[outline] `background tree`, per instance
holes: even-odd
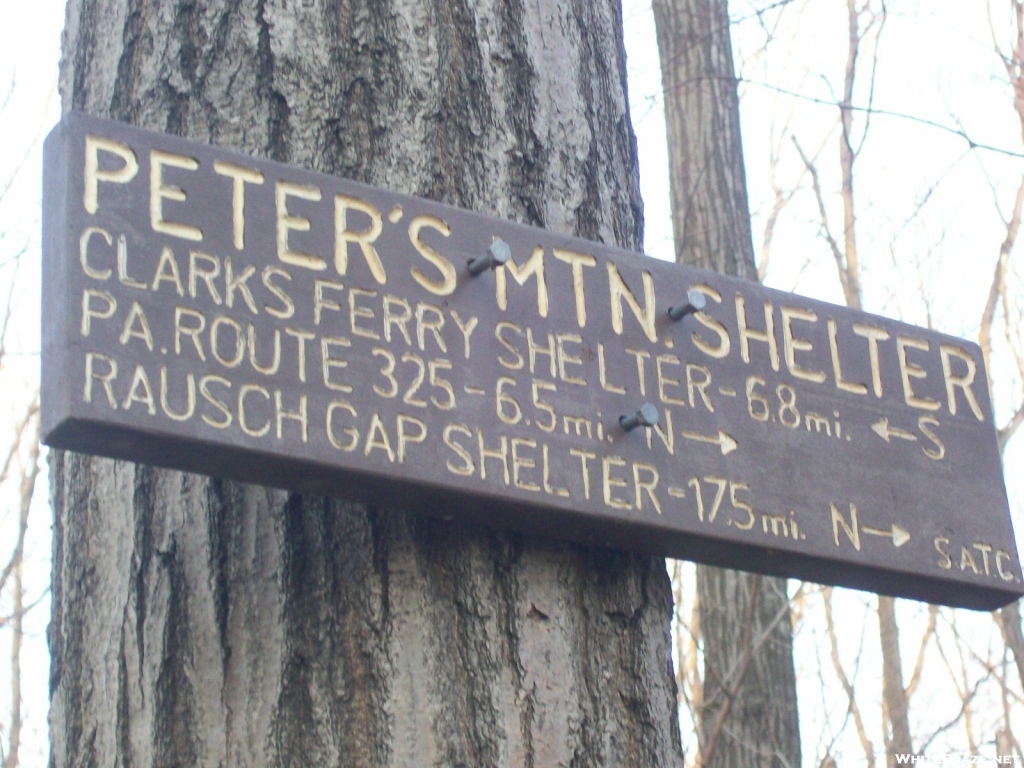
[[[729,19],[725,0],[653,0],[663,82],[675,251],[677,261],[757,281],[751,233]],[[703,765],[730,768],[799,766],[801,752],[787,580],[698,565],[697,580],[700,632],[703,638],[704,671],[699,714],[701,760]]]
[[[54,534],[52,650],[52,764],[258,765],[673,766],[681,763],[668,633],[671,597],[663,560],[437,522],[348,500],[317,498],[68,453],[53,453],[51,462]],[[634,145],[627,106],[619,4],[615,0],[488,4],[436,0],[183,3],[163,0],[140,6],[123,0],[69,0],[61,77],[64,110],[75,109],[637,250],[643,234]]]

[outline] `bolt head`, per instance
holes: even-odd
[[[644,403],[637,412],[637,416],[641,426],[652,427],[657,425],[659,421],[659,414],[656,406],[650,403]]]
[[[707,299],[705,293],[694,289],[687,292],[687,301],[694,311],[703,311],[707,305]]]
[[[511,257],[511,247],[504,241],[497,238],[489,247],[490,254],[495,265],[504,265]]]

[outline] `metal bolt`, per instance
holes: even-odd
[[[702,311],[706,308],[707,300],[703,292],[696,290],[691,290],[687,292],[685,301],[679,304],[673,306],[668,309],[668,314],[671,319],[678,321],[689,314]]]
[[[620,426],[628,432],[639,426],[650,427],[657,426],[659,419],[659,414],[657,409],[652,403],[644,403],[633,415],[620,415],[619,422]]]
[[[468,270],[472,276],[476,277],[485,271],[496,268],[506,263],[511,257],[511,250],[508,244],[499,238],[490,245],[486,254],[475,258],[468,261]]]

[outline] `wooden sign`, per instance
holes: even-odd
[[[1022,581],[996,444],[982,356],[977,345],[898,322],[427,201],[106,121],[71,114],[48,138],[45,149],[42,408],[44,441],[53,446],[304,491],[342,495],[490,525],[973,608],[993,609],[1022,595]]]

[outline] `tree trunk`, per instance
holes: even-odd
[[[996,613],[995,616],[1002,630],[1004,641],[1012,652],[1014,660],[1022,686],[1024,686],[1024,632],[1022,626],[1020,611],[1020,601],[1009,604]]]
[[[758,279],[754,258],[741,142],[736,81],[733,66],[726,0],[654,0],[653,5],[661,63],[670,166],[670,181],[676,261],[754,281]]]
[[[909,707],[906,691],[903,686],[902,666],[899,645],[898,628],[895,613],[895,599],[888,596],[878,595],[878,612],[883,661],[883,693],[884,709],[892,732],[884,732],[887,749],[887,765],[891,768],[897,764],[896,754],[908,755],[913,753],[908,717]]]
[[[654,10],[662,69],[668,139],[673,219],[677,260],[756,281],[740,131],[738,101],[725,0],[654,0]],[[785,579],[762,577],[698,565],[697,576],[705,659],[704,708],[700,714],[704,765],[716,768],[751,768],[801,765],[800,746],[792,646],[792,630]]]
[[[671,596],[664,560],[501,533],[368,507],[357,500],[318,498],[75,454],[53,452],[51,468],[54,527],[51,710],[52,766],[595,766],[682,766],[669,638]],[[64,110],[75,109],[637,250],[643,233],[634,140],[628,113],[619,3],[614,0],[491,3],[483,0],[149,0],[69,0],[61,75]]]

